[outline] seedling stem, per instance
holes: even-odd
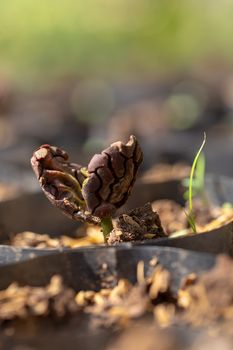
[[[194,159],[191,169],[189,183],[189,197],[188,195],[189,201],[189,213],[186,214],[190,225],[194,233],[198,232],[197,231],[196,228],[195,219],[193,215],[193,179],[197,163],[200,155],[202,151],[206,141],[206,134],[204,131],[204,138],[202,143]]]
[[[113,230],[113,225],[111,217],[104,217],[106,218],[102,218],[101,222],[101,226],[104,238],[105,243],[106,242],[110,232]]]

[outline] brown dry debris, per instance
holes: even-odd
[[[163,199],[152,202],[152,206],[153,210],[157,212],[159,216],[163,226],[165,232],[169,235],[185,230],[186,234],[192,234],[192,230],[187,226],[189,226],[187,217],[185,212],[188,212],[187,203],[186,208],[182,208],[179,204],[172,200]],[[200,233],[209,231],[225,225],[233,220],[233,209],[230,207],[213,207],[205,204],[204,202],[197,198],[193,198],[193,213],[194,213],[197,230]]]
[[[45,234],[38,234],[30,231],[27,231],[17,234],[11,239],[10,244],[15,247],[35,247],[39,249],[50,248],[57,248],[61,246],[61,244],[60,240],[56,238],[52,238]]]
[[[233,263],[231,259],[225,256],[220,256],[215,267],[209,272],[204,274],[198,278],[194,278],[193,283],[186,283],[179,291],[178,300],[178,304],[186,310],[182,317],[187,321],[194,325],[200,326],[201,325],[207,325],[219,320],[231,321],[231,325],[233,326]]]
[[[111,288],[104,288],[97,292],[92,290],[88,291],[79,291],[76,295],[73,290],[65,287],[62,282],[61,277],[55,275],[46,287],[21,287],[16,283],[11,284],[6,290],[0,291],[0,321],[11,320],[15,318],[25,318],[31,316],[39,316],[56,315],[61,317],[69,313],[74,313],[78,311],[82,311],[91,315],[96,324],[108,326],[115,324],[122,326],[127,326],[131,319],[139,318],[147,312],[152,312],[156,304],[173,302],[173,297],[170,291],[170,275],[168,271],[164,269],[158,264],[153,273],[149,278],[144,278],[144,265],[142,261],[138,266],[138,282],[134,287],[129,281],[124,279],[120,279],[115,287]]]
[[[48,235],[44,234],[38,234],[30,231],[26,231],[21,233],[16,234],[15,236],[10,239],[10,244],[15,247],[31,247],[39,249],[52,248],[60,248],[67,247],[72,248],[92,245],[95,244],[100,244],[104,243],[103,235],[98,227],[93,225],[93,226],[89,225],[86,230],[87,235],[85,237],[77,238],[73,238],[65,235],[58,238],[53,238]]]
[[[137,277],[138,283],[134,286],[126,280],[121,279],[115,287],[111,289],[103,289],[98,292],[94,293],[91,291],[81,291],[77,294],[76,299],[77,304],[82,307],[85,312],[89,313],[95,317],[95,321],[99,324],[109,325],[116,324],[123,326],[128,325],[131,320],[140,317],[146,313],[153,311],[157,304],[164,305],[171,303],[174,303],[174,298],[170,290],[170,273],[160,265],[156,267],[152,275],[148,278],[144,278],[144,265],[142,261],[138,265]],[[171,305],[170,310],[166,309],[167,316],[170,313],[174,314],[175,306]],[[170,317],[170,321],[172,321],[172,317]]]
[[[205,232],[210,231],[225,225],[233,221],[233,208],[231,207],[227,208],[223,207],[219,208],[213,208],[212,213],[212,220],[206,221],[208,220],[205,220],[205,224],[201,224],[199,220],[199,218],[197,215],[197,228],[199,232]]]
[[[188,222],[183,208],[173,200],[163,199],[164,200],[159,200],[155,201],[152,203],[152,207],[154,211],[158,212],[159,216],[164,228],[165,232],[169,235],[172,233],[185,229],[188,227]]]
[[[153,273],[147,278],[144,274],[144,261],[138,262],[137,273],[137,282],[134,286],[127,280],[121,278],[113,288],[102,288],[97,292],[92,290],[86,291],[82,290],[77,293],[63,285],[60,276],[54,276],[47,287],[19,287],[15,282],[5,290],[0,292],[0,321],[11,320],[15,318],[25,318],[31,316],[41,316],[54,315],[62,317],[68,313],[84,312],[90,315],[92,323],[96,326],[112,326],[125,327],[132,323],[132,320],[139,319],[145,315],[151,315],[159,328],[167,328],[173,324],[186,324],[203,329],[209,329],[217,334],[221,331],[228,335],[233,335],[233,262],[229,257],[221,256],[217,261],[216,267],[199,277],[194,274],[187,276],[177,295],[170,291],[171,277],[169,272],[156,262],[156,258],[152,259],[151,265],[155,266]]]
[[[29,286],[21,287],[16,283],[11,284],[6,290],[0,291],[0,321],[9,320],[16,318],[25,318],[31,316],[40,316],[55,315],[58,317],[62,317],[69,313],[73,313],[77,310],[77,306],[74,300],[75,293],[71,288],[67,288],[63,285],[61,277],[54,275],[49,284],[45,287],[31,287]]]
[[[125,241],[136,241],[148,239],[153,238],[165,237],[166,236],[162,227],[160,219],[158,214],[152,210],[152,206],[149,202],[142,207],[137,208],[130,211],[126,214],[121,214],[117,219],[115,227],[110,234],[108,241],[108,244],[114,244],[119,243]]]

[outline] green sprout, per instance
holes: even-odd
[[[192,180],[192,195],[195,196],[199,195],[199,196],[203,197],[204,192],[205,180],[205,164],[206,162],[204,153],[201,153],[196,163],[195,175],[193,179]],[[183,186],[187,188],[187,189],[184,193],[184,199],[188,201],[190,193],[189,188],[190,182],[190,178],[187,178],[182,181]]]
[[[199,194],[203,196],[204,197],[203,193],[204,193],[205,171],[205,157],[203,153],[201,153],[205,144],[206,140],[206,134],[204,131],[204,138],[202,143],[195,157],[192,165],[189,179],[185,179],[183,182],[183,185],[187,186],[188,183],[188,191],[186,191],[184,195],[187,200],[187,196],[188,197],[189,209],[188,214],[186,211],[185,213],[187,217],[189,224],[195,234],[197,232],[194,214],[193,213],[193,196]]]
[[[105,217],[101,219],[101,227],[104,238],[105,243],[106,242],[110,233],[113,229],[113,227],[112,218],[110,217]]]

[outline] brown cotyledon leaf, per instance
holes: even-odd
[[[91,215],[86,211],[85,204],[82,194],[81,189],[84,180],[87,178],[85,170],[82,166],[75,163],[68,162],[68,154],[63,150],[55,146],[51,146],[46,144],[39,147],[39,149],[34,152],[31,160],[31,164],[43,191],[52,204],[58,207],[64,213],[71,218],[76,220],[85,221],[96,224],[99,224],[99,219]]]
[[[96,224],[100,224],[100,219],[114,215],[115,211],[125,203],[130,194],[135,181],[138,169],[142,161],[143,157],[142,151],[135,137],[131,135],[129,141],[125,144],[120,141],[114,143],[99,154],[94,155],[88,165],[87,168],[75,163],[70,163],[68,155],[65,151],[55,146],[51,146],[47,144],[40,146],[33,154],[31,161],[32,167],[47,198],[56,206],[72,219],[90,222]]]
[[[135,181],[138,169],[142,161],[143,157],[142,151],[135,137],[131,135],[128,143],[125,144],[119,141],[114,143],[99,154],[94,155],[89,164],[87,169],[89,174],[88,178],[84,182],[82,188],[82,193],[88,209],[92,214],[102,218],[112,216],[118,208],[120,208],[126,201],[130,194]]]

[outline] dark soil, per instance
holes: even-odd
[[[122,242],[133,241],[137,241],[154,238],[167,237],[164,231],[158,214],[152,208],[151,204],[147,203],[142,207],[137,208],[130,211],[125,214],[121,214],[117,219],[115,227],[110,234],[108,241],[108,244],[113,244]]]

